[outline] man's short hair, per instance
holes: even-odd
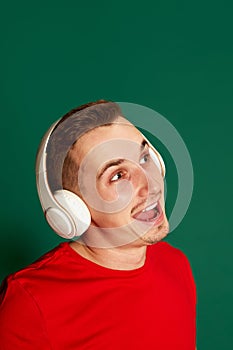
[[[55,127],[50,137],[47,147],[47,157],[46,162],[48,183],[52,192],[59,189],[64,189],[71,190],[77,188],[78,180],[78,165],[70,155],[70,152],[73,148],[77,140],[84,134],[94,129],[102,126],[111,125],[122,113],[120,107],[114,102],[103,100],[98,100],[98,101],[85,104],[71,110],[62,117]]]

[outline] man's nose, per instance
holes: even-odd
[[[144,198],[148,196],[149,189],[149,185],[147,175],[142,169],[138,168],[135,171],[134,185],[135,191],[137,196]]]
[[[149,194],[150,193],[156,193],[160,191],[160,189],[159,182],[154,180],[156,179],[148,173],[139,168],[138,171],[136,178],[136,188],[135,188],[137,193],[136,193],[139,197],[146,198]]]

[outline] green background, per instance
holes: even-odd
[[[233,72],[232,19],[233,6],[231,1],[136,1],[85,1],[37,1],[12,1],[3,5],[1,11],[1,194],[0,278],[28,264],[61,241],[45,223],[38,199],[35,184],[34,166],[37,147],[43,134],[50,125],[67,111],[80,104],[102,98],[140,104],[158,111],[173,124],[182,137],[190,153],[194,169],[195,183],[192,200],[188,212],[179,226],[166,240],[184,251],[190,260],[197,285],[198,296],[197,343],[198,349],[233,349],[232,316],[233,276],[232,251],[232,128],[233,124],[232,85]],[[163,154],[167,161],[167,180],[170,190],[167,203],[168,215],[174,203],[177,180],[174,165],[165,149]]]

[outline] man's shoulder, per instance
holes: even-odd
[[[157,258],[168,261],[177,261],[186,262],[188,261],[187,257],[183,251],[179,248],[175,247],[169,243],[165,241],[161,241],[156,244],[152,246],[148,247],[150,256],[153,256]]]
[[[151,246],[150,248],[155,251],[162,252],[166,252],[166,253],[175,255],[179,256],[184,255],[183,251],[181,249],[174,246],[166,241],[161,241]]]
[[[45,278],[49,277],[49,275],[54,273],[54,266],[56,266],[59,271],[59,265],[62,265],[65,260],[66,252],[66,247],[67,243],[65,241],[44,254],[36,260],[27,266],[7,276],[6,280],[10,283],[14,281],[22,285],[26,283],[30,278],[30,281],[39,279],[44,277]]]

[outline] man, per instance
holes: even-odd
[[[163,178],[164,172],[162,164],[154,162],[150,144],[140,132],[124,118],[117,104],[101,100],[75,109],[65,115],[52,131],[46,147],[46,173],[49,190],[63,210],[66,204],[61,198],[70,193],[80,199],[90,212],[91,222],[80,238],[75,232],[73,241],[63,243],[28,267],[10,276],[3,290],[0,317],[1,324],[0,337],[3,350],[16,349],[57,349],[96,349],[160,349],[195,350],[195,325],[196,305],[195,286],[188,261],[182,252],[160,240],[168,234],[169,226],[165,211]],[[48,220],[59,233],[63,234],[63,225],[57,225],[57,208],[48,216],[50,206],[45,211]],[[77,214],[70,204],[70,216]]]

